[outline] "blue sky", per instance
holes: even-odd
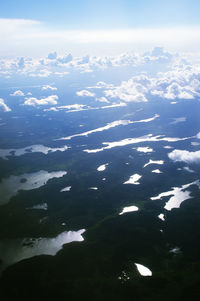
[[[110,54],[133,49],[140,50],[145,50],[154,46],[159,46],[180,51],[195,51],[199,50],[200,22],[199,14],[200,10],[200,1],[198,0],[128,0],[103,0],[99,1],[91,0],[75,0],[71,1],[65,0],[50,1],[44,0],[7,0],[0,3],[0,42],[1,44],[0,55],[33,55],[37,56],[46,52],[55,50],[62,53],[66,51],[72,52],[76,55],[89,53],[94,54]]]
[[[71,29],[91,29],[91,27],[97,29],[107,28],[111,29],[120,28],[145,27],[198,25],[200,22],[199,14],[200,10],[200,0],[124,0],[103,0],[99,1],[91,0],[75,0],[71,1],[63,0],[52,1],[44,0],[16,0],[8,0],[0,2],[0,18],[14,18],[33,19],[48,23],[49,26],[60,26]]]

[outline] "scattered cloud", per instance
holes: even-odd
[[[176,124],[181,122],[185,122],[186,121],[186,117],[180,117],[178,118],[173,118],[173,121],[169,124]]]
[[[53,105],[57,104],[58,96],[56,95],[52,95],[50,96],[49,96],[45,98],[38,99],[34,97],[26,98],[26,102],[25,100],[24,105],[34,106],[41,105]]]
[[[24,96],[24,93],[20,90],[16,90],[16,91],[10,94],[10,96]]]
[[[96,98],[96,101],[107,103],[109,103],[108,99],[105,97],[99,97],[101,98]]]
[[[82,90],[75,93],[79,96],[90,97],[94,97],[95,95],[96,94],[87,90]]]
[[[43,91],[48,90],[57,90],[57,88],[49,85],[44,85],[42,88]]]

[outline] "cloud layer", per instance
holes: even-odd
[[[105,43],[115,55],[122,46],[137,49],[147,49],[155,45],[161,45],[164,47],[169,47],[178,51],[182,51],[186,50],[193,51],[197,51],[200,46],[199,39],[200,33],[200,29],[198,26],[188,27],[144,28],[109,30],[53,30],[48,24],[44,24],[36,20],[16,19],[6,19],[0,18],[0,31],[1,55],[13,55],[13,48],[18,55],[33,55],[41,53],[41,48],[44,53],[51,49],[63,50],[64,49],[70,49],[71,52],[76,52],[79,56],[85,47],[87,52],[91,53],[91,49],[95,54],[100,54],[105,48]],[[76,47],[80,45],[83,47]]]

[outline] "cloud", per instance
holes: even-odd
[[[0,100],[0,110],[4,112],[8,112],[12,110],[5,104],[3,99],[1,97]]]
[[[13,93],[9,95],[11,96],[24,96],[24,93],[20,90],[17,90]]]
[[[96,98],[96,101],[107,103],[109,103],[108,99],[105,97],[99,97],[101,98]]]
[[[104,92],[106,96],[107,97],[114,98],[118,98],[126,102],[147,102],[147,99],[145,95],[148,91],[147,87],[141,83],[140,82],[137,77],[134,77],[127,81],[123,81],[120,86],[113,87],[113,88],[109,90],[105,90]]]
[[[42,88],[42,90],[57,90],[57,88],[55,87],[53,87],[49,85],[44,85]]]
[[[79,96],[92,97],[96,96],[94,95],[96,94],[87,90],[82,90],[75,93]]]
[[[98,96],[97,101],[111,101],[111,99],[116,99],[116,102],[120,101],[124,103],[133,102],[146,102],[152,97],[162,98],[170,100],[186,99],[191,100],[200,96],[200,67],[199,63],[190,63],[186,61],[184,57],[164,51],[161,47],[157,47],[150,51],[140,55],[131,52],[113,56],[99,57],[95,56],[75,57],[74,58],[70,55],[59,56],[54,52],[50,54],[51,59],[47,58],[41,59],[26,58],[4,59],[0,59],[1,76],[11,76],[15,74],[22,74],[23,76],[38,77],[48,77],[49,75],[62,76],[74,71],[78,73],[93,72],[100,70],[105,73],[107,69],[115,71],[116,69],[119,73],[119,81],[127,69],[129,74],[132,69],[133,76],[130,79],[123,81],[118,85],[100,81],[95,85],[76,92],[77,96],[94,97],[96,92],[91,89],[98,89]],[[47,90],[57,89],[48,85],[44,85],[42,89]]]
[[[200,151],[191,152],[186,150],[180,150],[176,149],[170,153],[169,152],[168,157],[175,162],[181,161],[189,164],[190,163],[200,163]]]
[[[53,60],[57,58],[57,53],[55,52],[51,53],[49,53],[47,58],[51,60]]]
[[[122,81],[119,86],[112,86],[108,89],[105,84],[104,93],[106,97],[111,98],[118,98],[126,102],[144,102],[148,101],[148,97],[152,95],[171,100],[178,99],[186,99],[188,100],[200,97],[200,65],[191,65],[185,61],[181,66],[181,58],[177,61],[174,56],[175,61],[170,66],[171,71],[160,72],[152,76],[151,73],[153,67],[156,71],[155,61],[146,62],[145,64],[147,71],[151,65],[151,69],[145,74],[141,74],[133,77],[126,81]],[[169,53],[166,57],[171,57]],[[152,59],[152,57],[148,55],[148,58]],[[146,55],[142,57],[147,57],[147,53]],[[162,57],[158,57],[159,60]]]
[[[34,106],[41,105],[53,105],[57,104],[58,96],[56,95],[52,95],[50,96],[49,96],[45,98],[38,99],[34,97],[26,98],[26,102],[25,100],[24,105]]]
[[[48,25],[34,20],[16,19],[0,19],[0,42],[3,48],[1,50],[4,54],[11,55],[14,49],[18,52],[17,55],[27,55],[27,51],[30,55],[35,53],[40,54],[42,49],[44,55],[51,49],[55,49],[59,51],[67,48],[79,55],[84,51],[91,52],[90,49],[95,49],[95,55],[101,53],[106,48],[105,45],[110,46],[113,52],[118,53],[120,48],[124,45],[124,48],[146,49],[155,45],[159,45],[180,51],[187,50],[191,51],[193,50],[198,51],[200,45],[199,40],[200,30],[199,26],[187,27],[146,28],[125,29],[111,30],[52,30],[52,27]],[[84,45],[84,47],[77,47],[77,45]],[[50,58],[54,57],[53,53],[51,53]]]
[[[29,76],[32,77],[48,77],[52,72],[51,71],[46,69],[41,69],[43,70],[39,70],[39,72],[35,72],[29,73]]]

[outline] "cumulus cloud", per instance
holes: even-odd
[[[47,58],[51,60],[53,60],[57,58],[57,53],[55,52],[51,53],[49,53]]]
[[[172,160],[176,162],[181,161],[189,164],[190,163],[200,163],[200,151],[191,152],[186,150],[180,150],[176,149],[167,155]]]
[[[95,56],[75,57],[74,58],[70,55],[59,56],[54,52],[48,55],[48,57],[43,59],[22,58],[8,59],[0,59],[0,73],[6,76],[12,76],[12,74],[20,74],[33,77],[47,77],[50,75],[62,76],[74,71],[81,73],[86,72],[96,72],[98,69],[105,73],[107,69],[113,68],[113,71],[119,72],[119,81],[126,70],[132,70],[134,76],[118,85],[99,81],[94,86],[86,87],[82,90],[75,93],[79,96],[92,97],[96,96],[92,89],[99,89],[99,94],[96,100],[105,102],[113,99],[124,102],[147,102],[152,96],[167,99],[172,101],[180,99],[192,99],[200,97],[200,67],[199,63],[190,63],[183,57],[179,55],[166,52],[160,46],[151,51],[143,54],[137,54],[130,52],[119,55],[99,57]],[[54,90],[57,88],[45,84],[43,90]]]
[[[96,96],[94,95],[96,94],[87,90],[82,90],[75,93],[79,96],[92,97]]]
[[[55,87],[53,87],[49,85],[44,85],[42,88],[42,90],[57,90],[57,88]]]
[[[24,93],[20,90],[16,90],[15,92],[10,94],[10,96],[24,96]]]
[[[149,80],[145,77],[141,76],[140,78],[138,77],[134,77],[127,81],[123,81],[120,86],[113,87],[112,89],[106,90],[105,90],[104,94],[105,92],[106,97],[114,98],[118,98],[126,102],[147,102],[147,99],[145,95],[148,91],[148,88],[141,82],[145,81],[148,86],[148,84]]]
[[[34,97],[26,98],[26,102],[25,100],[24,105],[34,106],[41,105],[53,105],[57,104],[58,96],[56,95],[52,95],[50,96],[49,96],[45,98],[38,99]]]
[[[51,71],[46,69],[44,69],[34,72],[30,72],[29,75],[31,77],[49,77],[47,76],[51,75],[52,72]]]
[[[0,98],[0,111],[7,112],[11,111],[11,109],[7,106],[2,98]]]
[[[96,98],[96,101],[107,103],[109,103],[108,99],[105,97],[99,97],[101,98]]]
[[[106,97],[111,98],[118,98],[126,102],[145,102],[148,100],[148,96],[152,95],[171,100],[180,99],[193,99],[196,97],[200,97],[200,65],[190,65],[184,61],[184,64],[180,66],[173,65],[171,66],[172,70],[164,72],[158,72],[153,78],[150,74],[134,76],[127,81],[123,81],[119,86],[111,87],[109,89],[105,87],[104,93]]]

